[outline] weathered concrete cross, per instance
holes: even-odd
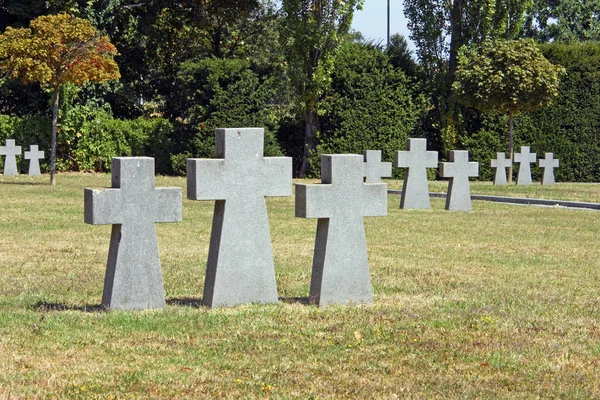
[[[491,160],[490,165],[493,168],[495,168],[495,174],[493,182],[494,185],[507,185],[507,180],[506,169],[512,165],[512,160],[505,158],[505,152],[497,152],[497,158]]]
[[[366,183],[380,183],[382,177],[392,177],[392,162],[381,162],[382,154],[381,150],[365,150],[363,154],[364,158],[364,164],[365,170],[364,175]]]
[[[554,169],[559,167],[559,160],[554,158],[553,153],[545,153],[545,159],[538,159],[538,167],[543,168],[543,172],[541,184],[546,185],[555,184]]]
[[[394,167],[406,168],[400,205],[401,209],[425,209],[430,208],[427,174],[426,168],[434,168],[438,166],[438,152],[434,151],[426,151],[426,139],[418,138],[409,138],[407,141],[407,151],[396,151],[395,156]]]
[[[106,308],[119,309],[137,309],[160,308],[165,306],[165,300],[155,222],[177,222],[182,220],[182,199],[181,188],[154,187],[154,159],[147,157],[119,157],[112,159],[112,188],[96,191],[85,188],[84,214],[85,222],[91,224],[112,224],[112,230],[102,303]]]
[[[16,162],[16,156],[21,154],[22,146],[15,146],[15,139],[6,139],[5,146],[0,146],[0,155],[5,155],[3,175],[6,176],[14,176],[18,175],[18,172]]]
[[[479,163],[475,162],[468,162],[469,156],[467,150],[452,150],[449,155],[449,162],[441,162],[439,165],[441,177],[450,178],[445,208],[452,211],[472,211],[471,201],[469,177],[477,176],[479,172]]]
[[[367,184],[363,183],[363,161],[361,155],[322,155],[321,174],[322,184],[318,185],[296,184],[296,195],[295,216],[305,218],[318,218],[317,229],[314,252],[309,300],[320,306],[331,304],[366,303],[372,302],[372,290],[369,270],[363,216],[387,216],[387,185],[382,183]]]
[[[527,146],[521,146],[521,153],[514,153],[513,158],[514,162],[519,164],[519,166],[516,185],[525,185],[532,184],[530,164],[536,162],[536,153],[530,153],[530,148]]]
[[[290,196],[292,192],[292,160],[288,157],[264,157],[264,130],[260,128],[216,129],[216,159],[187,159],[188,200],[216,200],[214,211],[203,298],[203,304],[210,307],[231,306],[247,303],[275,303],[278,299],[265,196]]]
[[[41,176],[39,160],[44,158],[44,151],[38,151],[38,145],[30,145],[30,150],[24,152],[24,158],[30,160],[28,172],[28,175],[33,176]]]

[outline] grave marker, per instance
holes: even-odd
[[[38,145],[30,145],[30,150],[24,152],[24,157],[26,160],[30,160],[28,172],[28,175],[33,176],[41,176],[39,160],[44,158],[44,151],[38,151]]]
[[[392,162],[381,162],[382,154],[381,150],[365,150],[363,154],[364,156],[364,166],[365,170],[364,174],[366,183],[380,183],[382,177],[392,177]]]
[[[373,300],[368,261],[363,216],[387,216],[387,185],[382,183],[363,183],[363,161],[361,155],[323,155],[321,165],[322,184],[296,184],[296,195],[295,216],[303,218],[318,218],[309,298],[310,302],[322,306],[329,304],[369,303]]]
[[[538,159],[538,166],[543,169],[543,172],[541,184],[544,185],[548,185],[555,184],[554,169],[559,167],[559,160],[554,158],[553,153],[545,153],[545,159]]]
[[[426,168],[434,168],[438,166],[438,152],[434,151],[426,151],[426,139],[418,138],[409,138],[407,141],[407,151],[396,151],[395,156],[394,167],[406,168],[400,205],[401,209],[425,209],[430,208],[427,174]]]
[[[452,211],[472,211],[471,201],[469,177],[477,176],[479,172],[479,164],[476,162],[468,162],[469,156],[467,150],[452,150],[449,155],[449,162],[441,162],[439,165],[441,177],[450,178],[445,208]]]
[[[505,158],[505,152],[497,152],[497,158],[491,160],[490,165],[493,168],[495,168],[495,174],[493,182],[494,185],[507,185],[507,178],[506,169],[512,165],[512,160]]]
[[[530,153],[530,148],[527,146],[521,146],[521,153],[515,153],[513,156],[514,162],[519,164],[519,166],[516,185],[527,185],[532,184],[530,164],[536,162],[536,153]]]
[[[118,157],[112,159],[112,188],[96,191],[85,188],[84,219],[87,224],[112,224],[112,230],[102,302],[107,308],[118,309],[136,309],[161,308],[165,306],[165,300],[155,223],[160,222],[179,222],[182,218],[182,199],[181,188],[154,187],[154,159],[147,157]]]
[[[288,157],[264,157],[264,128],[233,128],[216,130],[216,159],[187,159],[188,200],[216,200],[213,219],[203,299],[203,304],[212,307],[231,306],[248,303],[276,303],[278,299],[265,196],[290,196],[292,192],[292,160]]]
[[[5,155],[3,175],[6,176],[14,176],[18,175],[18,172],[16,162],[16,156],[21,154],[22,146],[15,146],[15,139],[6,139],[5,146],[0,146],[0,155]]]

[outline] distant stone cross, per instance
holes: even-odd
[[[542,185],[546,185],[555,184],[554,169],[559,167],[559,160],[554,158],[553,153],[545,153],[545,159],[538,159],[538,166],[543,169],[542,182],[541,180]]]
[[[407,151],[396,151],[395,156],[394,167],[406,168],[400,204],[400,208],[405,209],[425,209],[430,208],[427,174],[426,168],[434,168],[438,166],[438,152],[434,151],[426,151],[426,139],[416,138],[409,138],[407,141]]]
[[[179,222],[182,218],[182,199],[181,188],[154,187],[154,159],[147,157],[120,157],[112,159],[112,188],[96,191],[85,188],[84,214],[86,224],[112,224],[112,229],[102,303],[106,308],[117,309],[138,309],[161,308],[165,306],[165,300],[155,223],[160,222]]]
[[[276,303],[278,299],[265,196],[292,196],[292,160],[288,157],[264,157],[264,128],[232,128],[216,130],[216,159],[187,159],[187,170],[188,200],[216,200],[214,211],[203,298],[203,304],[210,307],[232,306],[247,303]]]
[[[475,162],[468,162],[469,156],[468,151],[462,150],[452,150],[449,155],[449,162],[441,162],[439,165],[441,177],[450,178],[445,209],[453,211],[472,211],[471,201],[469,177],[477,176],[479,172],[479,163]]]
[[[26,160],[30,160],[28,174],[31,176],[41,176],[39,160],[44,158],[44,151],[38,151],[38,145],[30,145],[30,150],[24,152],[24,157]]]
[[[363,183],[363,161],[360,155],[322,155],[321,174],[322,184],[296,184],[296,193],[295,216],[305,218],[318,218],[317,229],[314,252],[309,300],[318,305],[368,303],[373,301],[369,270],[363,216],[387,216],[387,185],[382,183]]]
[[[381,182],[382,177],[392,177],[392,162],[381,162],[382,154],[381,150],[365,150],[363,154],[364,158],[364,166],[365,170],[364,175],[366,183],[377,183]]]
[[[507,180],[506,169],[512,165],[512,160],[505,158],[505,152],[497,152],[497,158],[491,160],[490,165],[493,168],[495,168],[495,174],[493,182],[494,185],[507,185]]]
[[[15,139],[6,139],[5,146],[0,146],[0,155],[5,155],[3,176],[14,176],[18,175],[18,172],[16,162],[16,156],[21,154],[22,146],[15,146]]]
[[[514,162],[519,164],[519,166],[516,185],[525,185],[532,184],[530,164],[536,162],[536,153],[530,153],[530,148],[527,146],[521,146],[521,153],[515,153],[513,156]]]

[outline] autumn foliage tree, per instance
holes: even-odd
[[[120,78],[119,68],[114,60],[117,51],[106,36],[100,35],[88,20],[74,17],[66,13],[55,15],[41,16],[31,21],[29,28],[16,29],[9,27],[0,37],[0,70],[10,79],[20,79],[24,84],[37,83],[53,92],[52,138],[51,143],[50,170],[51,184],[55,185],[57,128],[61,86],[65,84],[84,85],[87,81],[101,83]]]

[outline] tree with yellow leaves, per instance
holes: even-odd
[[[82,85],[89,81],[102,83],[120,78],[119,68],[114,60],[117,51],[106,36],[100,36],[88,20],[73,17],[68,14],[58,14],[39,17],[31,21],[29,28],[8,28],[0,36],[0,71],[4,72],[9,79],[20,79],[24,84],[37,83],[53,91],[52,142],[51,143],[50,170],[51,185],[55,185],[56,157],[56,137],[61,85],[66,84]]]

